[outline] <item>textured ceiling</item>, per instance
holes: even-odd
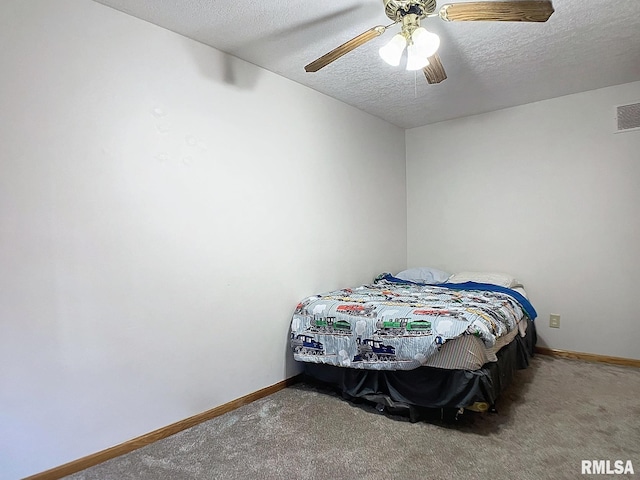
[[[384,13],[382,0],[172,0],[95,0],[101,3],[211,46],[300,83],[404,128],[409,128],[593,89],[640,80],[640,0],[553,0],[555,11],[547,23],[495,22],[445,22],[437,18],[423,20],[422,25],[441,36],[440,58],[449,78],[440,84],[428,85],[423,75],[387,65],[378,55],[377,50],[399,30],[397,26],[317,72],[305,73],[304,65],[375,25],[387,25],[391,23]],[[461,2],[439,0],[438,5]]]

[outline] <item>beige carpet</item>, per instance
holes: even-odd
[[[406,417],[386,415],[367,404],[355,405],[324,389],[300,384],[139,450],[68,477],[77,480],[172,479],[346,479],[397,479],[401,480],[426,479],[553,479],[612,478],[605,475],[581,475],[581,460],[631,460],[636,474],[630,478],[640,478],[640,369],[596,364],[537,355],[529,369],[519,371],[514,382],[497,402],[498,414],[467,412],[457,420],[441,420],[439,415],[431,415],[417,423],[410,423]]]

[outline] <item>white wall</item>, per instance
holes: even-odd
[[[640,81],[428,126],[407,131],[408,247],[408,266],[434,266],[453,272],[464,270],[503,271],[513,274],[524,283],[539,314],[537,324],[541,345],[560,349],[640,359],[637,298],[640,281],[640,132],[614,133],[614,106],[640,100]],[[561,329],[548,328],[550,313],[561,314]]]
[[[306,295],[370,281],[377,273],[402,269],[406,264],[405,138],[400,129],[304,87],[205,46],[87,0],[3,0],[0,9],[0,275],[0,478],[11,478],[36,473],[112,446],[280,381],[299,372],[288,351],[288,323],[296,302]]]

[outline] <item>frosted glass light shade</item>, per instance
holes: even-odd
[[[407,61],[406,70],[418,70],[423,68],[429,65],[428,57],[422,54],[419,48],[414,44],[410,44],[407,49],[408,54]]]
[[[407,44],[407,42],[404,36],[400,34],[396,34],[387,44],[379,49],[379,54],[382,59],[390,65],[394,66],[398,66],[400,62],[402,55],[403,51]]]
[[[411,37],[412,42],[415,47],[415,51],[421,55],[429,57],[435,54],[439,47],[440,43],[439,36],[428,31],[422,27],[418,27],[413,33]]]

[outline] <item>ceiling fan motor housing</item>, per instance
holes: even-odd
[[[416,15],[420,19],[424,18],[435,11],[437,0],[383,0],[385,8],[385,13],[392,21],[401,21],[404,16],[409,14]]]

